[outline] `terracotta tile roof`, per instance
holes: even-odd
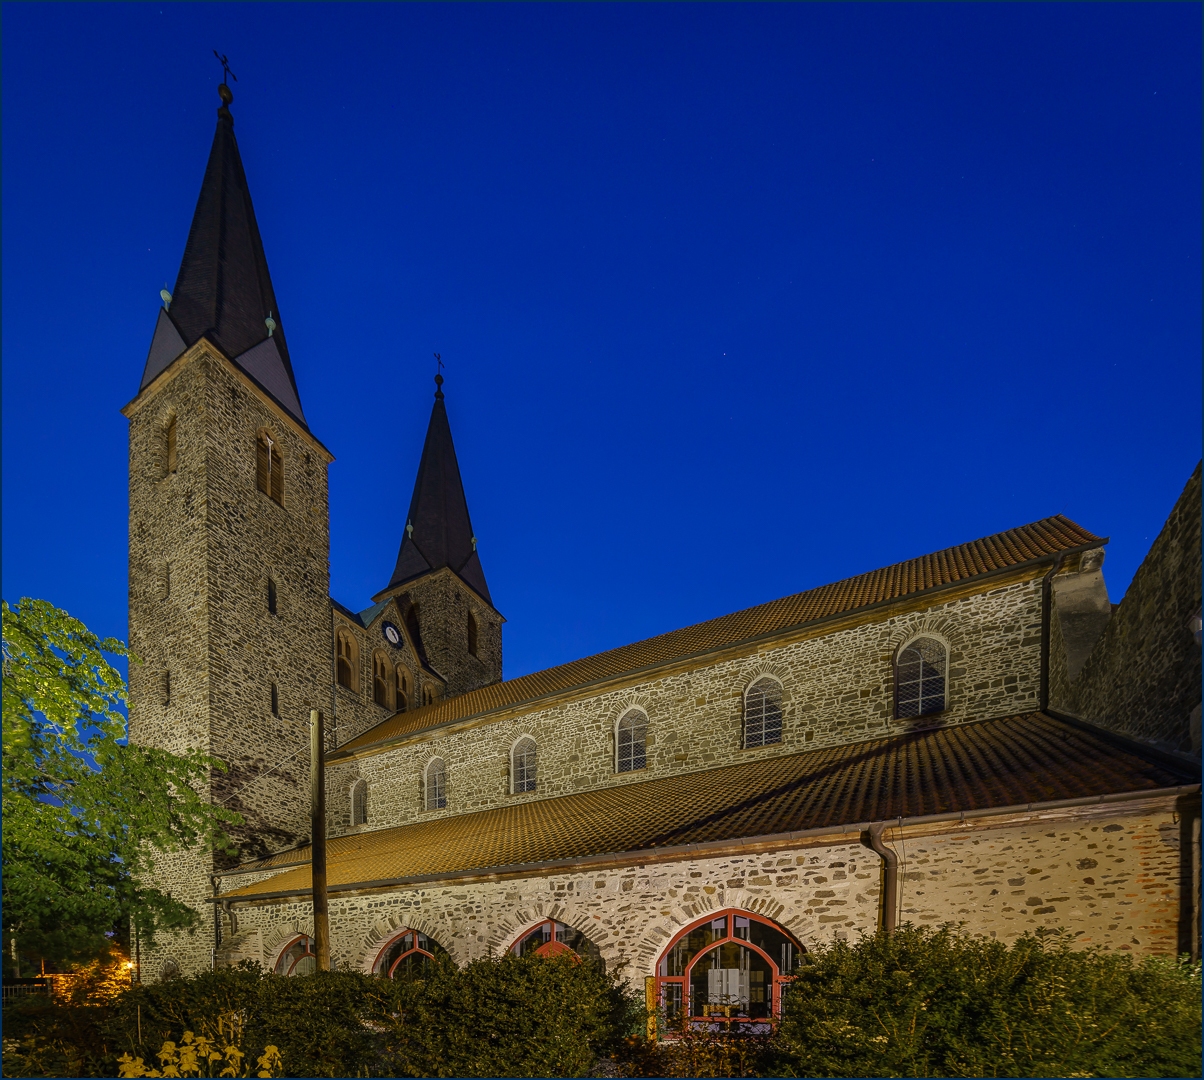
[[[981,575],[1023,565],[1065,551],[1107,542],[1060,515],[770,602],[549,669],[499,683],[394,716],[345,744],[340,750],[356,750],[428,728],[504,708],[532,703],[551,695],[795,628],[802,624],[905,597],[930,589],[959,583]]]
[[[738,764],[704,772],[671,776],[337,838],[328,846],[328,883],[335,890],[369,883],[638,852],[693,843],[718,842],[897,818],[987,809],[1171,787],[1199,779],[1147,760],[1086,729],[1038,713],[979,722]],[[310,875],[307,863],[223,895],[251,897],[309,889]],[[244,869],[271,869],[309,859],[308,847],[247,865]]]

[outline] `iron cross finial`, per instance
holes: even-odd
[[[214,55],[222,65],[223,69],[223,85],[227,85],[227,76],[237,81],[237,77],[232,71],[229,66],[227,56],[223,54],[219,54],[215,48],[213,51]]]

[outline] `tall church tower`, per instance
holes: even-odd
[[[333,458],[307,427],[290,361],[283,318],[277,305],[229,110],[233,95],[223,83],[217,128],[174,291],[164,297],[138,394],[123,411],[130,422],[129,632],[131,650],[141,659],[130,670],[130,734],[133,741],[174,751],[196,748],[226,763],[210,777],[209,796],[242,814],[246,823],[234,832],[243,859],[291,846],[308,838],[308,709],[329,703],[331,680],[327,466]],[[160,885],[202,913],[198,931],[166,938],[143,975],[152,980],[169,960],[185,972],[209,968],[215,942],[210,877],[220,857],[208,850],[165,857],[159,865]]]
[[[394,596],[422,658],[445,682],[447,696],[455,696],[502,680],[502,617],[493,605],[477,549],[445,405],[442,376],[436,375],[435,398],[398,557],[389,584],[372,599],[377,603]]]

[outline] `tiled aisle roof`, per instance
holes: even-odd
[[[340,750],[355,750],[420,730],[497,709],[526,703],[577,687],[718,649],[881,602],[893,600],[934,587],[955,584],[983,574],[1014,567],[1064,551],[1104,542],[1061,514],[1031,524],[780,599],[579,660],[450,698],[408,713],[397,714],[345,744]]]
[[[448,874],[698,843],[732,840],[896,818],[985,809],[1171,787],[1188,781],[1165,766],[1151,763],[1086,731],[1038,713],[747,762],[703,772],[666,777],[332,839],[328,848],[328,883],[332,887],[426,875]],[[251,897],[310,888],[309,866],[303,865],[224,895]],[[308,848],[280,854],[252,865],[264,869],[309,859]]]

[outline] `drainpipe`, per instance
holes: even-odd
[[[1068,552],[1062,552],[1056,558],[1051,569],[1042,579],[1042,625],[1039,698],[1038,709],[1043,712],[1049,707],[1049,680],[1052,609],[1052,580],[1061,568],[1067,556]]]
[[[883,862],[882,873],[881,928],[884,932],[891,933],[896,927],[898,900],[898,858],[895,852],[883,843],[883,833],[887,823],[881,822],[871,825],[862,836],[863,843],[879,855]]]

